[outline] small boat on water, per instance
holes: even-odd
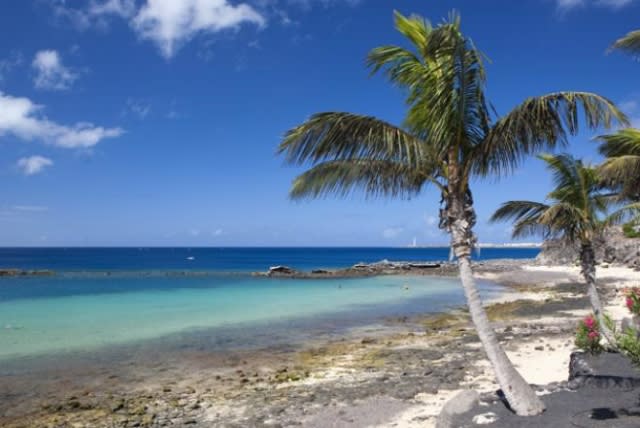
[[[195,257],[194,256],[190,256],[186,258],[187,260],[191,261],[195,260]]]

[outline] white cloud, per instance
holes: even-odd
[[[91,0],[78,8],[69,7],[67,0],[49,0],[55,16],[70,23],[79,30],[86,30],[90,28],[106,28],[111,18],[125,19],[140,38],[155,43],[165,58],[171,58],[185,44],[198,35],[216,33],[226,30],[237,30],[242,24],[252,24],[262,28],[271,19],[283,26],[299,25],[298,21],[294,20],[284,8],[287,7],[308,12],[319,5],[326,8],[336,5],[346,5],[354,7],[360,4],[363,0],[255,0],[243,3],[242,0],[177,0]],[[297,42],[304,41],[301,37],[297,35]],[[211,54],[206,52],[206,58],[210,60]]]
[[[78,74],[62,64],[60,56],[58,52],[54,50],[44,50],[37,52],[33,60],[32,65],[36,72],[34,83],[36,88],[54,90],[65,90],[70,88],[74,81],[78,78]]]
[[[44,168],[53,165],[53,161],[51,159],[41,156],[35,156],[25,157],[18,160],[17,165],[26,176],[34,175],[42,172]],[[31,211],[23,208],[32,208],[30,207],[21,206],[19,207],[13,207],[14,209],[26,211]]]
[[[383,237],[387,239],[392,239],[397,237],[405,230],[401,227],[390,227],[385,229],[384,229],[382,233]]]
[[[566,10],[573,9],[577,7],[584,6],[585,4],[585,0],[556,0],[557,5],[558,9],[562,10]]]
[[[124,131],[120,128],[106,128],[86,122],[80,122],[70,126],[61,125],[48,119],[40,114],[42,107],[33,103],[30,99],[22,97],[14,97],[0,92],[0,137],[9,134],[28,141],[35,140],[40,140],[46,143],[65,148],[90,148],[104,139],[120,136]]]
[[[150,104],[144,101],[132,98],[128,98],[126,102],[126,109],[130,112],[138,117],[138,118],[143,119],[150,113],[151,109]]]
[[[135,13],[136,7],[135,0],[90,0],[84,9],[75,9],[68,6],[66,0],[51,0],[51,5],[53,10],[54,16],[70,23],[79,30],[85,30],[96,27],[101,28],[107,27],[107,18],[111,16],[118,16],[122,18],[130,18]]]
[[[223,234],[223,229],[217,229],[211,233],[213,234],[211,235],[215,236],[219,236]]]
[[[191,228],[188,232],[191,236],[196,237],[200,236],[201,232],[199,229]]]
[[[90,2],[87,12],[88,16],[116,15],[125,18],[131,17],[135,13],[136,7],[135,0],[116,0],[94,1],[96,0]]]
[[[118,18],[127,21],[132,30],[142,39],[155,43],[162,55],[167,59],[172,58],[182,46],[197,36],[204,34],[212,34],[227,30],[236,30],[244,24],[252,24],[261,28],[267,25],[267,20],[273,20],[283,26],[297,26],[299,22],[291,18],[285,7],[296,9],[308,12],[318,5],[325,8],[337,5],[359,6],[363,0],[254,0],[250,2],[237,0],[91,0],[78,7],[70,7],[68,0],[49,0],[54,16],[58,19],[70,24],[79,30],[85,30],[93,28],[107,29],[111,19]],[[311,38],[309,34],[301,36],[297,34],[293,39],[296,44]],[[203,55],[208,60],[212,58],[212,54],[207,49]]]
[[[580,7],[587,6],[591,6],[604,7],[616,10],[624,7],[629,5],[636,0],[555,0],[557,7],[560,11],[568,11]]]
[[[632,3],[635,0],[597,0],[597,4],[615,9],[619,9],[628,5]]]
[[[248,4],[242,3],[233,6],[225,0],[149,0],[141,8],[131,22],[132,26],[141,38],[150,40],[156,43],[164,57],[171,58],[182,45],[200,33],[213,33],[228,29],[234,29],[245,23],[251,23],[263,27],[266,23],[266,19]]]

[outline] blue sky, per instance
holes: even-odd
[[[404,1],[346,0],[197,0],[92,0],[86,1],[36,0],[3,2],[0,18],[0,111],[0,245],[150,245],[224,246],[231,245],[407,245],[415,236],[419,244],[448,242],[436,227],[439,196],[432,188],[410,201],[370,200],[358,197],[292,203],[287,198],[288,187],[299,169],[285,166],[274,153],[283,133],[315,112],[331,110],[369,114],[400,124],[404,111],[402,95],[380,76],[369,78],[363,61],[368,50],[378,45],[404,42],[392,27],[392,11],[416,12],[438,23],[454,8],[461,12],[464,30],[488,57],[488,93],[498,112],[505,113],[529,96],[560,90],[594,91],[615,100],[633,118],[640,118],[639,62],[621,54],[605,54],[611,41],[640,26],[640,0]],[[474,183],[479,238],[485,242],[508,242],[508,224],[488,225],[485,220],[506,199],[542,199],[551,184],[540,162],[532,159],[515,175],[499,182]],[[590,132],[574,139],[570,151],[592,161],[599,161]]]

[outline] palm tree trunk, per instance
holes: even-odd
[[[596,262],[595,253],[591,242],[581,244],[580,255],[581,271],[587,286],[587,292],[594,315],[598,322],[600,331],[612,348],[616,348],[616,342],[613,334],[606,324],[602,304],[596,285]]]
[[[475,239],[472,230],[475,214],[470,202],[466,203],[458,198],[450,198],[446,211],[448,227],[451,234],[452,247],[458,260],[460,277],[467,301],[472,321],[489,360],[494,370],[498,382],[512,410],[520,416],[531,416],[539,414],[545,410],[545,406],[532,389],[514,367],[499,343],[495,333],[491,327],[490,323],[482,304],[473,276],[470,259]]]

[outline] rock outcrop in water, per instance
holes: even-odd
[[[626,238],[621,227],[612,227],[607,229],[603,237],[599,239],[597,239],[594,246],[596,250],[596,259],[602,263],[615,263],[636,268],[640,268],[640,238]],[[578,261],[579,253],[579,244],[572,245],[563,240],[548,240],[543,245],[541,252],[536,259],[539,263],[552,265],[563,264],[573,264]]]
[[[0,268],[0,277],[6,277],[29,276],[50,276],[54,275],[54,272],[50,270],[28,270]]]
[[[455,264],[436,262],[396,262],[385,260],[373,263],[358,263],[349,268],[332,270],[318,269],[312,270],[311,272],[301,271],[285,266],[277,266],[271,267],[267,272],[254,272],[253,276],[262,276],[284,278],[295,278],[299,279],[312,278],[333,278],[356,277],[363,277],[381,275],[387,275],[403,273],[427,273],[435,275],[450,275],[455,273],[457,268]]]

